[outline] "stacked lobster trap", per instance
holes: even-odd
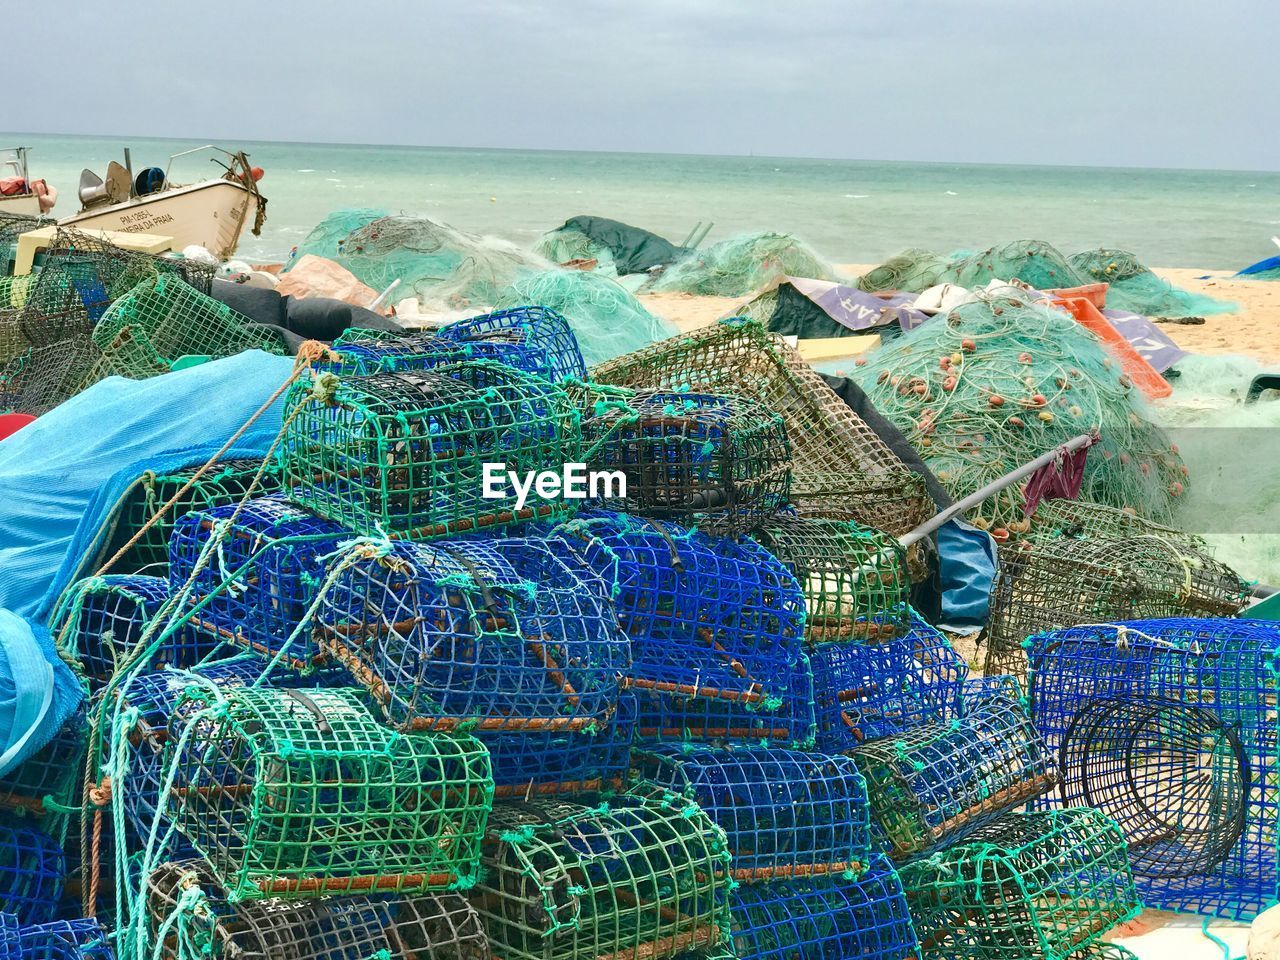
[[[563,317],[524,307],[409,336],[353,331],[286,393],[278,458],[143,476],[121,503],[102,553],[120,565],[80,580],[61,602],[54,632],[95,693],[87,732],[48,755],[8,792],[22,863],[0,864],[0,907],[37,924],[33,903],[62,899],[61,831],[77,852],[79,915],[106,917],[119,955],[188,960],[251,958],[619,960],[991,956],[1058,957],[1087,949],[1136,907],[1121,831],[1095,811],[1017,812],[1057,786],[1057,755],[1028,719],[1016,682],[967,680],[967,664],[910,606],[910,561],[896,538],[925,512],[923,486],[791,350],[750,323],[732,322],[613,361],[589,374]],[[518,479],[579,463],[626,482],[552,500],[492,481],[492,464]],[[161,280],[149,276],[109,310],[140,310]],[[16,818],[57,793],[42,822]],[[987,864],[998,864],[999,898],[989,896]]]

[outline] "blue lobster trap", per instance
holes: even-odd
[[[583,422],[583,439],[588,467],[600,474],[616,474],[616,479],[592,492],[597,507],[682,523],[722,535],[736,536],[750,531],[776,516],[788,502],[791,471],[790,450],[784,420],[776,413],[755,401],[731,395],[692,393],[642,393],[626,399],[599,405],[598,412]]]
[[[630,667],[630,644],[618,627],[605,585],[563,541],[530,538],[443,540],[427,544],[397,541],[382,555],[364,557],[343,568],[324,597],[318,627],[324,651],[347,668],[394,725],[415,730],[468,728],[477,731],[577,731],[606,725],[615,713],[621,682]]]
[[[58,809],[75,806],[81,784],[88,739],[88,725],[85,713],[82,709],[74,713],[51,740],[28,759],[0,778],[0,811],[37,819],[42,830],[59,841],[66,835],[70,815]],[[54,801],[48,806],[46,800]]]
[[[50,922],[55,919],[64,888],[66,868],[62,848],[56,840],[43,831],[34,828],[17,819],[7,817],[0,820],[0,913],[13,914],[21,926]]]
[[[192,579],[187,606],[194,611],[190,622],[204,632],[266,656],[279,654],[297,631],[282,660],[299,669],[309,669],[318,657],[310,629],[296,630],[305,619],[323,578],[326,557],[352,536],[340,526],[289,502],[283,495],[274,495],[188,514],[176,523],[170,547],[170,578],[175,591]]]
[[[154,668],[169,665],[184,667],[194,665],[213,653],[220,644],[219,640],[190,626],[166,630],[163,623],[152,627],[163,612],[166,622],[173,613],[168,607],[171,594],[168,582],[161,578],[142,575],[106,575],[80,580],[62,599],[52,621],[51,629],[61,648],[74,655],[83,668],[92,692],[100,689],[135,651],[145,634],[148,646],[156,646],[147,663]]]
[[[949,720],[960,715],[968,667],[944,636],[913,612],[907,636],[879,642],[857,643],[832,642],[817,644],[810,652],[814,677],[819,748],[839,752],[855,749],[867,742],[899,734],[921,725]]]
[[[568,379],[586,380],[587,369],[578,341],[566,319],[556,311],[542,306],[523,306],[498,311],[454,322],[436,331],[438,337],[464,345],[472,357],[500,362],[556,381]]]
[[[1062,784],[1053,800],[1064,806],[1092,806],[1120,825],[1141,898],[1150,906],[1241,919],[1251,918],[1277,899],[1277,702],[1276,651],[1280,643],[1280,625],[1269,621],[1226,619],[1166,619],[1083,626],[1036,635],[1029,642],[1032,712],[1037,728],[1058,756]]]
[[[367,376],[382,372],[393,372],[398,370],[429,369],[443,364],[460,362],[466,358],[463,347],[455,341],[444,339],[433,333],[404,333],[351,327],[333,342],[332,349],[339,359],[323,364],[323,368],[340,375],[351,376]]]
[[[13,946],[13,953],[6,955],[4,946],[0,946],[0,957],[10,956],[15,960],[98,960],[116,960],[105,930],[96,919],[79,918],[70,920],[57,920],[4,931],[5,944]]]
[[[473,735],[488,748],[492,765],[496,799],[520,799],[537,796],[572,795],[621,791],[628,785],[637,718],[637,705],[634,696],[621,693],[613,716],[605,722],[575,730],[489,731],[479,730]]]
[[[1022,806],[1052,789],[1058,783],[1051,749],[1030,722],[1020,698],[994,694],[984,687],[981,696],[958,718],[921,725],[861,746],[851,753],[867,782],[874,827],[894,860],[904,860],[955,841],[1006,812]]]
[[[639,749],[633,757],[636,774],[696,803],[725,833],[732,860],[729,875],[739,883],[811,877],[834,873],[860,874],[869,864],[872,852],[866,785],[852,760],[845,756],[816,754],[774,747],[716,748],[664,743]]]
[[[717,539],[666,521],[641,519],[604,511],[591,512],[558,527],[558,534],[574,545],[611,588],[619,623],[632,641],[631,687],[692,699],[722,700],[767,710],[780,705],[793,688],[793,676],[803,653],[804,599],[793,577],[772,555],[751,540]]]
[[[762,702],[692,696],[663,692],[651,687],[631,689],[623,696],[634,700],[637,710],[637,742],[696,742],[726,745],[741,742],[787,746],[793,749],[811,749],[816,741],[814,678],[807,655],[802,652],[788,676],[786,694]]]
[[[731,894],[733,957],[739,960],[919,960],[920,948],[900,879],[891,863],[882,855],[876,855],[860,877],[836,876],[740,885]]]

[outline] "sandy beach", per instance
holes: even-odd
[[[1191,268],[1152,268],[1157,275],[1179,287],[1237,303],[1238,312],[1205,317],[1202,324],[1164,322],[1161,326],[1182,348],[1192,353],[1245,355],[1263,362],[1280,363],[1280,338],[1275,334],[1280,327],[1280,282],[1237,280],[1226,274]],[[689,294],[662,293],[641,295],[640,299],[650,311],[674,323],[684,330],[697,328],[730,314],[743,298],[694,296]],[[846,276],[857,277],[876,265],[870,264],[839,264],[837,270]]]

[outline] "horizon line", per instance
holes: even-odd
[[[1136,164],[1104,164],[1056,163],[1041,161],[1003,162],[976,160],[916,160],[896,158],[816,156],[777,154],[743,154],[698,152],[547,148],[541,147],[507,147],[341,141],[280,140],[245,138],[210,138],[132,134],[62,133],[30,131],[0,132],[0,138],[41,137],[61,137],[87,139],[156,140],[188,143],[216,141],[277,146],[301,146],[463,151],[479,151],[517,153],[580,154],[673,157],[719,159],[748,159],[856,163],[886,163],[931,166],[956,166],[1006,168],[1027,167],[1052,169],[1103,170],[1136,170],[1165,172],[1257,174],[1276,175],[1280,169],[1255,169],[1224,167],[1147,166]],[[4,141],[0,139],[0,149],[6,149]],[[27,146],[15,142],[12,146]]]

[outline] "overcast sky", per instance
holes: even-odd
[[[11,25],[5,47],[0,129],[25,132],[534,148],[921,160],[1280,169],[1280,136],[1275,95],[1280,6],[1275,0],[827,0],[558,0],[543,2],[400,0],[270,0],[258,4],[47,1],[24,7],[25,26]]]

